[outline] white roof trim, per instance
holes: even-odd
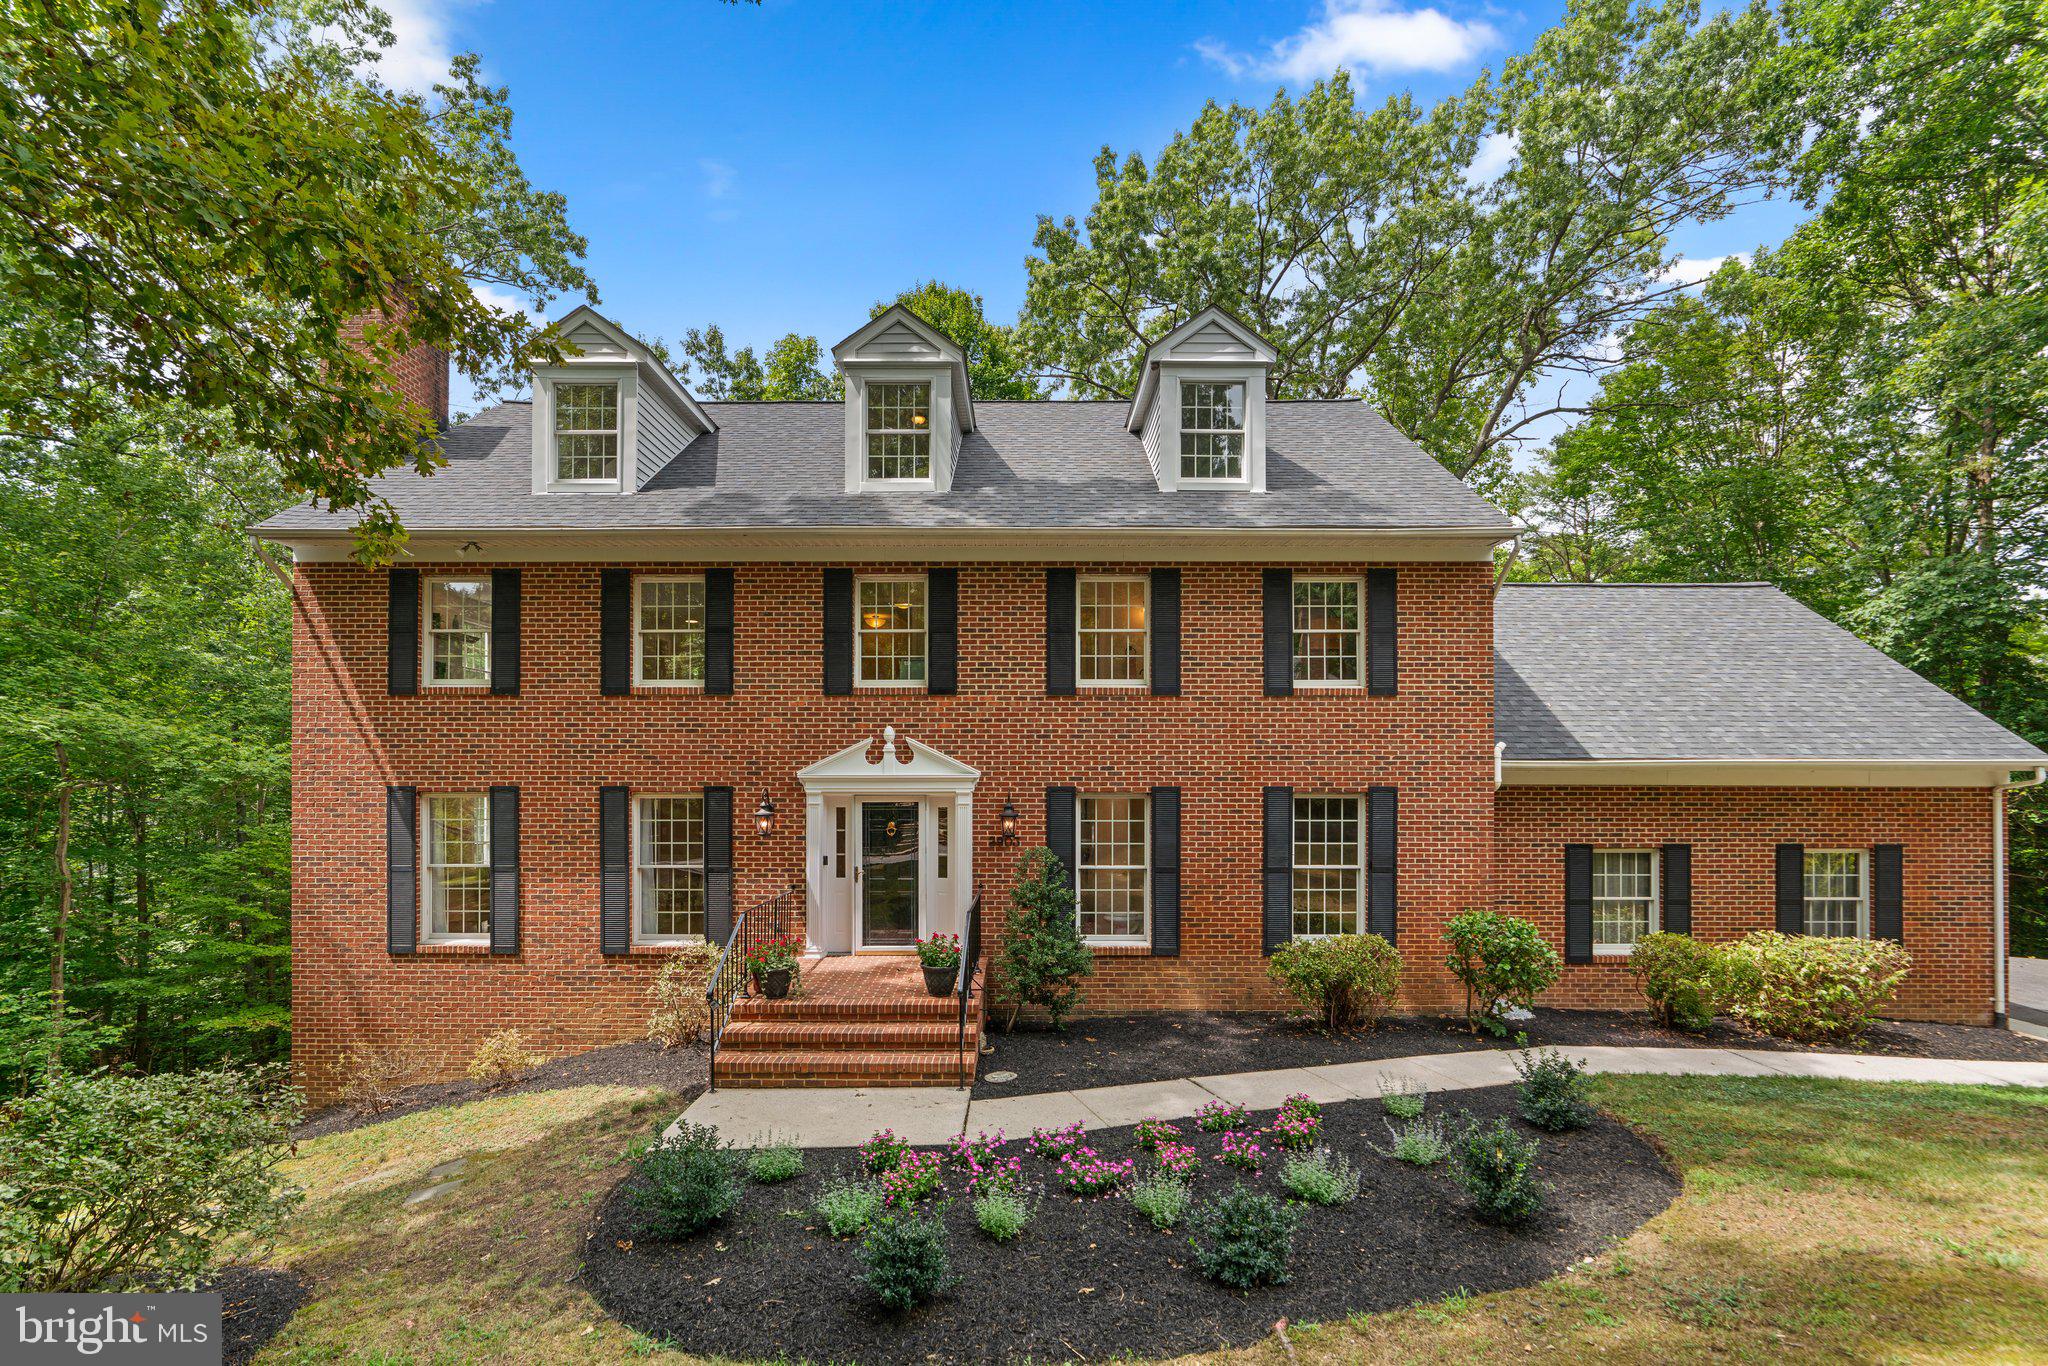
[[[1218,306],[1211,305],[1204,308],[1149,346],[1142,361],[1139,384],[1132,397],[1126,425],[1128,430],[1138,431],[1156,394],[1159,356],[1204,327],[1212,324],[1220,327],[1244,343],[1255,354],[1250,362],[1236,363],[1269,366],[1277,362],[1277,350],[1245,324]],[[1206,361],[1184,362],[1191,365],[1214,364]]]
[[[910,750],[907,756],[898,753],[899,736],[893,726],[885,727],[881,737],[882,753],[873,763],[866,757],[873,742],[864,738],[802,769],[797,775],[807,793],[890,792],[936,792],[971,793],[980,780],[980,771],[922,743],[901,736],[901,743]]]
[[[616,324],[584,303],[549,325],[553,330],[565,333],[578,322],[589,322],[628,351],[642,376],[651,380],[680,407],[688,421],[696,426],[698,433],[718,431],[717,425],[677,377],[644,345]]]
[[[900,324],[908,327],[942,353],[953,374],[956,399],[954,407],[961,432],[972,432],[975,427],[970,383],[963,352],[957,343],[901,304],[893,304],[831,348],[834,360],[842,369],[849,364],[858,366],[870,364],[901,367],[909,363],[899,359],[886,361],[864,360],[852,354],[868,341],[894,325]]]
[[[1645,758],[1621,760],[1504,760],[1501,766],[1501,784],[1510,787],[1537,786],[1667,787],[1708,786],[1805,787],[1933,787],[1985,788],[2007,780],[2010,773],[2031,764],[2006,764],[1994,759],[1873,759],[1771,758],[1663,759]]]

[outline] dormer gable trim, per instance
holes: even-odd
[[[589,325],[606,336],[632,359],[642,378],[655,384],[666,397],[680,409],[699,434],[718,431],[717,424],[677,377],[643,344],[587,304],[578,306],[551,325],[551,329],[565,337],[579,326]],[[614,358],[588,353],[566,357],[565,364],[603,363]]]
[[[1127,417],[1126,428],[1134,433],[1140,431],[1158,394],[1160,367],[1167,362],[1192,366],[1224,366],[1269,368],[1277,362],[1277,350],[1243,321],[1220,306],[1210,304],[1149,346],[1141,363],[1141,375]],[[1234,346],[1217,343],[1225,339]]]
[[[952,372],[953,411],[962,434],[976,430],[969,380],[963,349],[944,333],[901,304],[893,304],[831,348],[833,356],[843,373],[849,365],[857,367],[880,366],[899,368],[942,364]],[[874,345],[898,329],[905,329],[932,354],[873,354]]]
[[[642,489],[699,437],[717,430],[717,424],[652,350],[589,306],[580,305],[549,326],[551,333],[564,344],[562,358],[532,367],[532,492],[538,495],[631,495]],[[575,442],[577,467],[571,472],[568,442]]]

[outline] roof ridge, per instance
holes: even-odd
[[[1745,587],[1778,588],[1775,584],[1765,581],[1603,581],[1597,582],[1564,580],[1560,581],[1506,580],[1502,587],[1619,589],[1632,588],[1690,588],[1711,589]]]

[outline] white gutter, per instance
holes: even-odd
[[[1994,827],[1993,831],[1994,879],[1994,1025],[2003,1026],[2007,1019],[2007,994],[2008,960],[2007,945],[2007,892],[2005,792],[2037,786],[2048,780],[2048,767],[2035,766],[2032,778],[2016,782],[2006,782],[1995,785],[1992,792]]]

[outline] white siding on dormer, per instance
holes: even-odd
[[[622,356],[628,354],[626,350],[594,324],[586,321],[574,327],[564,334],[565,338],[586,356]]]
[[[899,322],[880,332],[858,348],[856,355],[861,360],[924,362],[936,362],[944,359],[943,353],[907,325]]]
[[[691,442],[693,436],[676,412],[650,388],[640,390],[635,459],[635,489],[642,488]]]
[[[1178,360],[1251,360],[1257,354],[1230,330],[1213,321],[1193,332],[1170,350],[1170,358]]]

